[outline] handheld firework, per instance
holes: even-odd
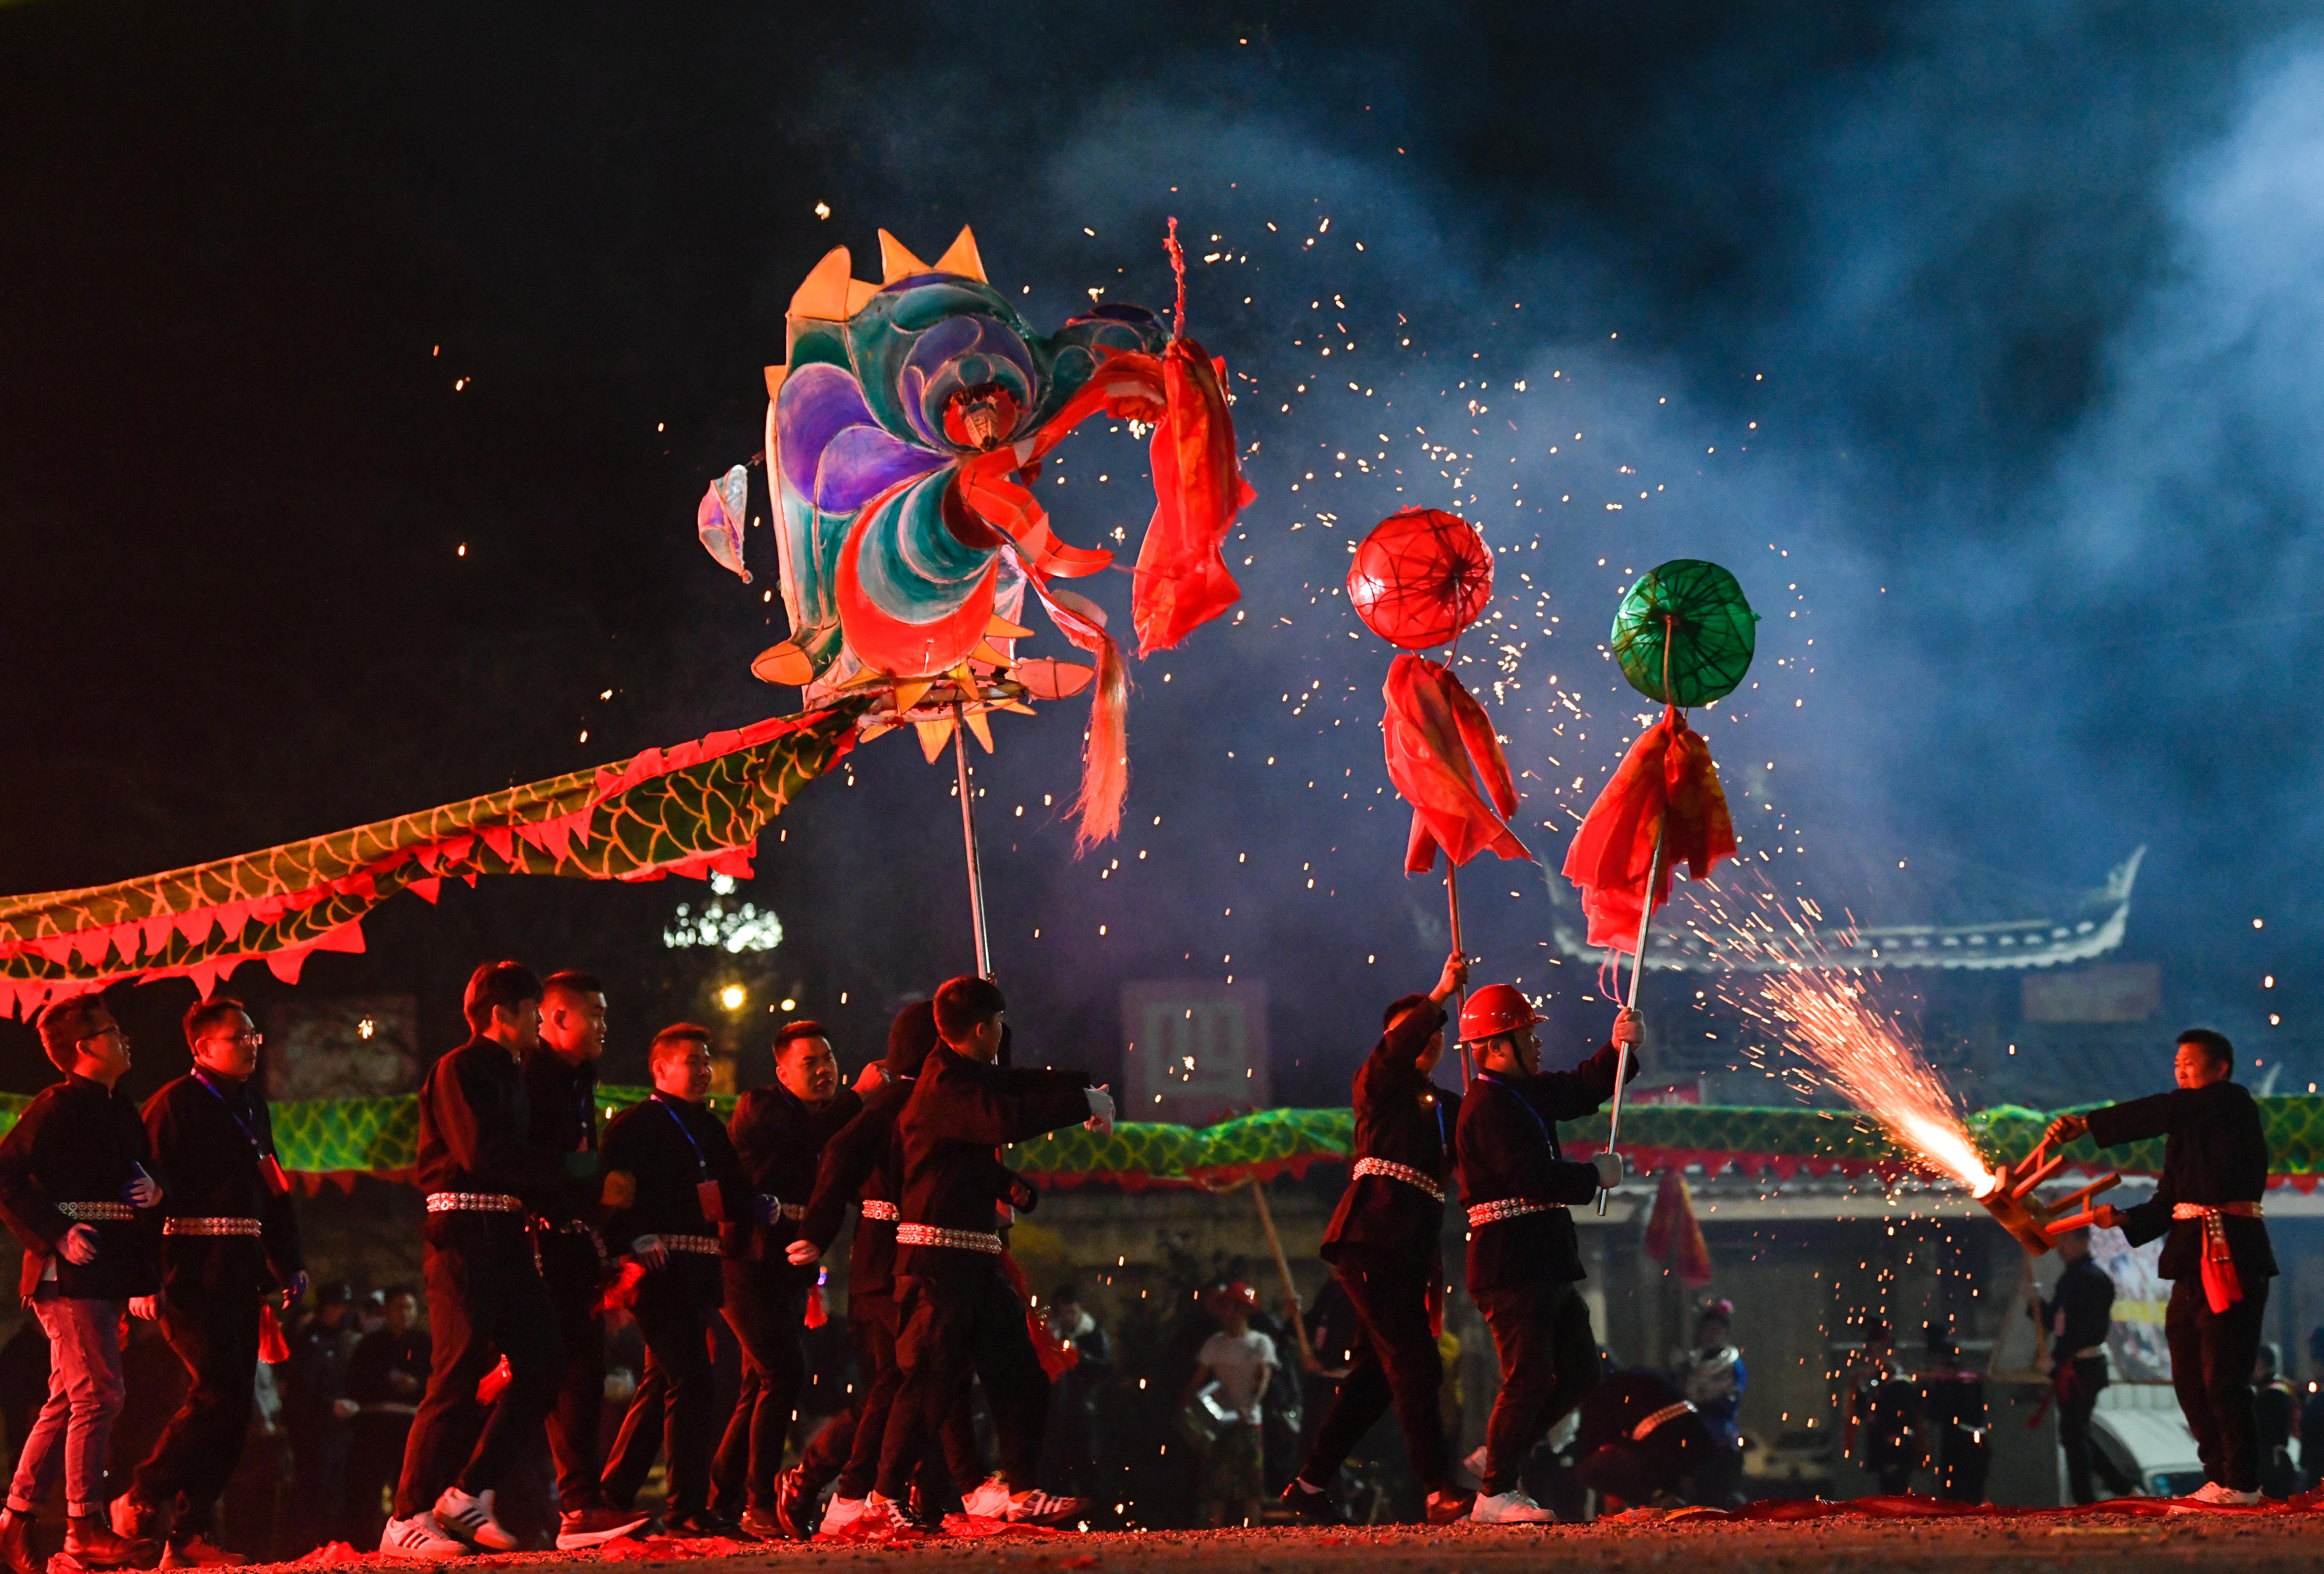
[[[2120,1181],[2120,1171],[2113,1171],[2059,1199],[2045,1203],[2033,1195],[2037,1188],[2055,1175],[2067,1161],[2063,1155],[2049,1156],[2047,1137],[2028,1154],[2014,1164],[2006,1162],[1989,1175],[1984,1190],[1972,1188],[1972,1195],[2034,1256],[2048,1253],[2055,1236],[2092,1223],[2096,1210],[2090,1199]]]

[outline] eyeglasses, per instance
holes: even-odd
[[[254,1031],[248,1032],[228,1035],[206,1035],[202,1042],[227,1042],[255,1049],[262,1046],[264,1041],[263,1032]]]
[[[129,1046],[132,1042],[129,1034],[117,1024],[111,1024],[105,1028],[78,1041],[82,1043],[92,1042],[109,1035],[117,1037],[124,1047]]]

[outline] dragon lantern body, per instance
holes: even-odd
[[[1109,568],[1113,554],[1061,542],[1032,491],[1047,453],[1093,414],[1150,424],[1157,507],[1140,551],[1132,603],[1140,655],[1169,646],[1239,598],[1220,550],[1236,514],[1252,495],[1239,473],[1222,366],[1144,308],[1110,304],[1069,320],[1053,336],[1037,334],[988,282],[967,230],[934,266],[921,262],[882,231],[883,284],[854,281],[844,247],[827,254],[795,294],[787,315],[788,365],[770,368],[766,454],[776,502],[780,585],[791,634],[753,663],[761,679],[803,687],[808,705],[869,690],[888,696],[869,727],[916,721],[931,753],[964,720],[991,746],[979,710],[1071,694],[1098,680],[1081,804],[1084,840],[1111,833],[1123,789],[1121,665],[1101,608],[1058,583]],[[1017,655],[1028,593],[1095,668]]]

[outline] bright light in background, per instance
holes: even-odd
[[[742,986],[731,984],[721,989],[719,997],[722,1005],[728,1011],[737,1011],[745,1004],[746,992]]]
[[[780,1001],[780,1009],[785,1012],[789,1012],[797,1009],[798,1004],[795,998],[787,998]]]
[[[661,938],[666,948],[673,949],[700,948],[722,949],[731,954],[772,949],[782,942],[783,926],[771,910],[760,910],[752,903],[731,900],[737,883],[726,875],[713,875],[709,881],[713,897],[697,910],[690,903],[679,903]]]

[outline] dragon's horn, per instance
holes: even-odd
[[[958,236],[935,266],[935,271],[969,277],[980,282],[988,282],[972,230],[964,225]]]
[[[902,278],[929,272],[928,265],[915,255],[885,229],[877,232],[881,245],[883,274],[882,284],[891,284]]]

